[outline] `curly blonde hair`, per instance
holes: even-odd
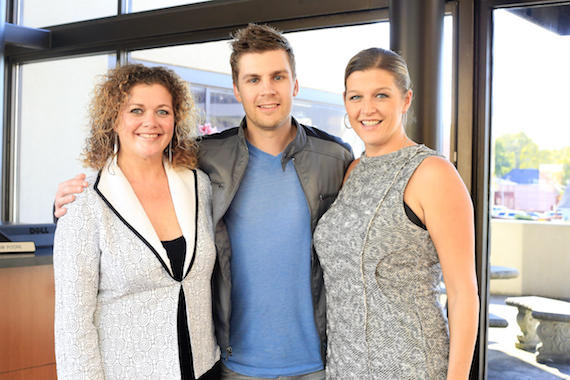
[[[172,139],[172,167],[195,169],[198,161],[197,127],[199,122],[199,114],[196,108],[187,84],[173,71],[164,67],[147,67],[141,64],[128,64],[109,71],[95,87],[93,98],[89,106],[89,132],[81,159],[84,166],[99,170],[104,167],[108,159],[114,155],[114,147],[116,136],[114,128],[117,124],[119,117],[127,103],[131,89],[138,84],[152,85],[157,84],[163,85],[171,94],[174,112],[174,133]],[[168,157],[168,146],[163,154]]]

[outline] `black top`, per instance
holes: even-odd
[[[192,350],[190,336],[187,321],[187,309],[183,287],[181,287],[179,292],[178,313],[178,338],[180,365],[182,375],[181,380],[195,380],[192,356]],[[186,254],[186,239],[181,235],[180,237],[170,241],[162,241],[162,245],[166,249],[168,257],[170,261],[174,279],[180,282],[183,280],[184,261]],[[214,367],[200,378],[200,380],[210,380],[219,379],[219,361]]]
[[[186,241],[184,236],[180,236],[180,237],[170,241],[162,241],[163,246],[166,250],[170,261],[175,280],[182,281],[183,277],[182,273],[183,269],[186,252]]]

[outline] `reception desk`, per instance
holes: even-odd
[[[44,225],[45,229],[40,231],[38,236],[29,239],[36,241],[37,250],[36,254],[0,254],[0,380],[25,380],[36,379],[49,380],[56,379],[53,324],[54,320],[54,282],[51,249],[45,246],[43,241],[53,241],[54,225]]]

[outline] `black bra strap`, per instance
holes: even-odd
[[[408,205],[404,202],[404,206],[406,214],[411,222],[412,222],[421,228],[425,230],[427,230],[426,226],[422,223],[418,216],[414,213]]]

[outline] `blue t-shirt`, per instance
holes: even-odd
[[[232,353],[224,363],[233,371],[247,376],[260,377],[294,376],[313,372],[323,369],[320,351],[320,342],[315,326],[310,279],[311,267],[311,217],[304,193],[292,162],[288,162],[284,172],[281,162],[281,155],[273,156],[258,149],[248,143],[249,151],[248,167],[238,190],[224,218],[230,238],[232,253],[230,264],[232,273],[232,311],[230,323],[230,342]]]

